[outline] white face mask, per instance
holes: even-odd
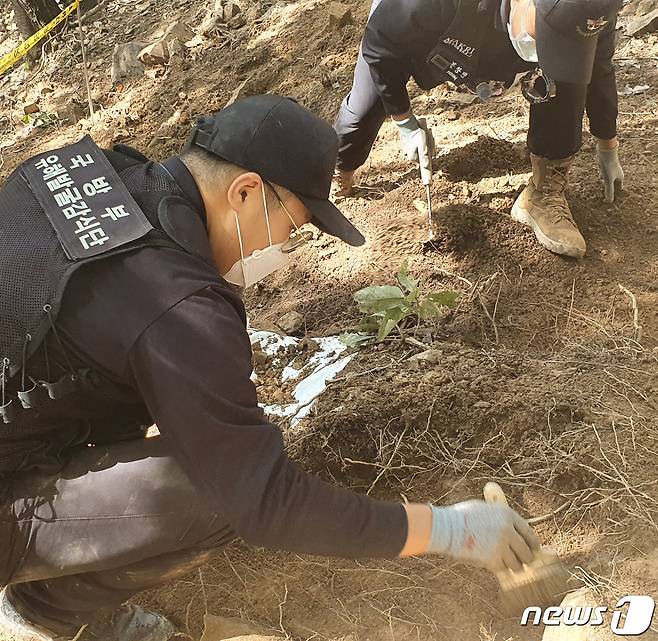
[[[512,15],[519,3],[515,4],[511,12],[507,27],[510,40],[513,47],[519,56],[525,61],[530,62],[537,63],[538,59],[535,38],[529,35],[526,29],[526,16],[532,0],[527,0],[526,6],[522,21],[521,32],[514,37],[512,27]]]
[[[272,240],[264,184],[262,184],[263,199],[264,209],[270,245],[263,249],[257,249],[251,255],[244,257],[242,237],[237,213],[234,211],[240,246],[241,257],[223,276],[225,280],[242,288],[247,288],[260,281],[270,274],[287,266],[290,261],[289,255],[283,252],[282,248],[285,243],[272,244]]]

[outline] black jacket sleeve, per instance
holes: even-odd
[[[246,542],[266,547],[283,548],[296,552],[347,557],[395,557],[403,547],[407,533],[406,515],[401,505],[376,501],[327,484],[303,471],[287,458],[279,428],[265,420],[250,377],[252,370],[250,343],[243,322],[220,288],[210,287],[186,298],[150,325],[130,351],[130,372],[163,437],[173,442],[181,464],[189,476],[205,492],[208,499]]]
[[[362,55],[369,66],[372,77],[387,114],[394,115],[406,112],[410,106],[406,85],[414,70],[415,65],[420,64],[446,31],[455,10],[451,0],[382,0],[368,20],[362,42]]]

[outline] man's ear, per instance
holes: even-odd
[[[228,187],[227,194],[227,200],[231,208],[238,213],[242,210],[250,198],[256,197],[262,200],[262,179],[256,172],[246,172],[237,176]]]

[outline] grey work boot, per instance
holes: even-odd
[[[568,173],[573,157],[553,161],[531,154],[533,174],[527,186],[514,203],[511,213],[513,219],[529,226],[533,229],[540,244],[554,253],[580,258],[586,253],[586,243],[573,219],[565,194],[568,181]]]
[[[81,628],[77,635],[65,637],[29,621],[18,612],[7,597],[5,589],[0,594],[0,638],[10,641],[72,641],[79,638],[84,631],[84,639],[96,639],[100,641],[167,641],[175,632],[174,625],[164,617],[144,610],[138,606],[125,605],[95,622]]]

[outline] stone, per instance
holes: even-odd
[[[192,39],[196,35],[193,29],[183,21],[178,21],[171,24],[166,30],[163,36],[159,41],[166,45],[172,40],[177,39],[181,42],[186,42]]]
[[[252,363],[255,369],[262,371],[266,369],[269,361],[269,357],[262,349],[258,350],[254,349],[252,356]]]
[[[459,113],[453,110],[451,110],[444,112],[444,114],[445,118],[449,121],[455,121],[455,120],[459,119],[460,115]]]
[[[458,106],[466,106],[470,105],[477,99],[476,95],[458,92],[454,92],[445,97],[445,103]]]
[[[287,334],[293,334],[301,330],[304,326],[305,320],[303,315],[296,311],[291,311],[280,318],[276,323],[279,328]]]
[[[627,35],[635,37],[656,31],[658,28],[658,8],[657,8],[646,15],[635,20],[628,25],[626,29]]]
[[[38,113],[40,110],[38,103],[31,103],[24,106],[24,114],[28,115]]]
[[[658,8],[658,0],[641,0],[637,5],[636,14],[638,17],[650,13]]]
[[[71,124],[75,124],[87,116],[83,107],[78,102],[72,101],[67,104],[63,105],[56,111],[58,119],[61,120],[67,121]]]
[[[246,25],[246,19],[243,14],[238,14],[234,16],[229,20],[228,19],[227,25],[232,29],[238,29]]]
[[[161,65],[165,64],[169,59],[169,50],[165,44],[161,41],[150,45],[141,50],[137,58],[146,66]]]
[[[631,15],[636,13],[638,3],[632,0],[630,2],[626,3],[619,13],[623,16]]]
[[[434,349],[429,349],[414,355],[407,360],[411,363],[438,364],[442,360],[443,356],[443,351]]]
[[[329,7],[329,26],[335,29],[343,27],[354,22],[350,7],[342,3],[333,1]]]
[[[174,38],[174,39],[170,41],[167,45],[167,50],[170,58],[183,54],[184,50],[183,46],[181,42],[178,38]]]
[[[301,351],[308,351],[312,353],[318,351],[320,348],[318,342],[309,337],[303,337],[298,346]]]
[[[112,57],[111,78],[113,83],[117,83],[130,78],[143,75],[146,66],[137,58],[146,44],[135,41],[128,43],[115,45]]]
[[[479,401],[475,403],[474,403],[473,407],[480,409],[486,409],[490,407],[491,407],[491,403],[486,401]]]
[[[222,8],[222,18],[224,22],[229,22],[233,19],[238,15],[242,13],[242,8],[240,4],[234,1],[230,0],[224,4]]]
[[[225,617],[213,615],[206,613],[204,617],[204,631],[200,641],[282,641],[282,637],[271,636],[265,629],[251,622],[246,622],[236,618]]]

